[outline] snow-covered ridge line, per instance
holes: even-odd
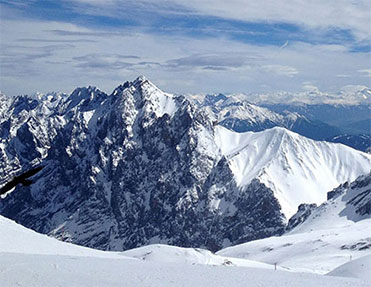
[[[368,173],[371,166],[371,155],[357,151],[344,145],[311,140],[283,128],[277,127],[260,132],[237,133],[217,125],[215,132],[215,139],[224,156],[228,159],[230,167],[235,177],[238,186],[243,190],[253,179],[257,178],[273,190],[281,205],[283,213],[289,218],[295,213],[298,206],[302,203],[314,203],[318,205],[326,200],[326,193],[346,181],[354,181],[359,175]]]

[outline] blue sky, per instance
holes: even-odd
[[[370,5],[367,1],[321,0],[304,1],[300,0],[284,1],[216,0],[212,1],[149,0],[127,1],[116,0],[20,1],[0,1],[1,17],[1,52],[0,90],[9,95],[39,91],[44,92],[54,90],[69,92],[76,86],[95,85],[108,92],[122,82],[136,78],[141,73],[168,92],[185,93],[227,92],[236,93],[288,91],[298,92],[309,86],[325,91],[335,92],[348,85],[361,85],[370,86],[371,66],[370,46],[371,32]]]

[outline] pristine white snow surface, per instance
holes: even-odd
[[[328,275],[335,276],[348,277],[352,277],[361,279],[369,281],[371,285],[371,255],[367,255],[358,259],[350,261],[338,267],[332,271],[328,273]]]
[[[257,178],[268,187],[272,189],[282,208],[282,212],[289,218],[296,213],[298,206],[302,203],[313,203],[320,204],[325,201],[327,192],[344,182],[354,180],[360,175],[368,173],[371,168],[371,156],[343,145],[312,140],[282,128],[277,127],[260,132],[237,133],[217,125],[215,132],[215,139],[218,146],[229,161],[230,168],[234,174],[237,184],[242,189],[250,183],[253,179]]]
[[[298,273],[279,270],[269,269],[269,265],[247,261],[245,266],[254,267],[241,267],[235,266],[236,263],[245,261],[232,259],[232,263],[222,257],[214,255],[207,251],[156,245],[140,248],[122,253],[98,251],[61,242],[29,230],[5,218],[0,216],[0,281],[2,287],[19,286],[138,286],[260,286],[338,286],[369,286],[364,280],[319,275],[306,273]],[[209,264],[222,264],[222,266],[204,265]],[[129,255],[140,259],[124,256]]]

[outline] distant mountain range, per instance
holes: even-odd
[[[247,95],[228,95],[218,94],[216,95],[203,95],[189,96],[190,100],[209,113],[211,117],[221,125],[227,128],[238,132],[255,131],[260,131],[277,126],[286,128],[307,137],[317,140],[323,140],[345,144],[359,150],[364,151],[371,147],[371,105],[366,101],[359,105],[307,104],[294,102],[290,104],[274,103],[264,103],[259,101],[259,105],[253,104],[247,100],[258,100]],[[362,90],[368,95],[368,90]]]
[[[318,205],[326,200],[326,193],[346,181],[353,180],[370,170],[371,156],[343,145],[311,140],[286,129],[301,121],[315,131],[315,123],[296,113],[279,114],[247,103],[235,103],[234,99],[221,96],[222,106],[217,99],[211,104],[196,104],[182,96],[176,96],[163,92],[143,76],[134,81],[121,84],[109,95],[94,87],[77,88],[68,96],[59,93],[11,98],[1,95],[0,134],[0,185],[2,186],[14,176],[35,166],[42,165],[43,169],[32,178],[35,183],[30,186],[20,186],[0,201],[0,213],[34,230],[82,245],[107,250],[123,250],[153,243],[163,243],[187,247],[205,247],[212,250],[269,236],[281,234],[285,231],[288,219],[294,214],[301,203],[314,203]],[[237,127],[232,123],[228,126],[228,120],[237,117],[261,131],[240,133],[230,130]]]

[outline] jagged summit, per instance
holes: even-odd
[[[134,106],[136,110],[141,110],[143,114],[146,114],[150,116],[153,112],[156,117],[160,117],[167,113],[170,117],[174,114],[178,107],[173,95],[166,93],[162,91],[152,83],[143,76],[139,76],[135,81],[131,82],[127,82],[121,85],[114,90],[112,94],[115,98],[120,97],[122,98],[121,104],[120,104],[125,111],[125,113],[131,113],[130,110],[133,111]]]

